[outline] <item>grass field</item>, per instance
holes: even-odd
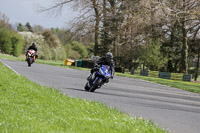
[[[138,118],[132,117],[124,113],[100,103],[68,97],[57,90],[52,88],[44,87],[30,81],[24,77],[16,74],[12,71],[0,63],[0,128],[0,132],[4,133],[15,132],[29,132],[27,133],[35,132],[33,133],[42,132],[53,132],[84,133],[138,133],[158,133],[167,132],[159,128],[152,122]]]

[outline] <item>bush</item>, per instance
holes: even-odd
[[[57,60],[64,60],[66,57],[66,53],[63,46],[59,47],[58,51]]]
[[[63,46],[60,46],[56,48],[51,48],[52,54],[52,60],[64,60],[66,57],[66,53]]]
[[[149,65],[150,70],[159,70],[165,66],[165,65],[168,61],[168,59],[162,55],[164,54],[160,52],[160,48],[162,44],[161,43],[159,39],[156,40],[150,39],[148,40],[147,41],[146,45],[143,45],[140,51],[140,55],[139,56],[140,62],[141,62],[147,65],[148,67]]]
[[[44,44],[42,45],[41,45],[37,48],[39,49],[38,52],[38,56],[40,59],[47,60],[51,60],[52,58],[52,53],[50,49],[48,44]]]
[[[40,59],[49,60],[62,60],[66,58],[66,53],[63,46],[62,46],[58,40],[57,39],[56,45],[51,44],[47,44],[49,43],[44,39],[45,37],[41,35],[35,33],[27,32],[20,32],[20,33],[25,40],[25,49],[27,49],[30,45],[32,42],[36,42],[37,43],[38,51],[38,56]]]
[[[16,32],[12,32],[5,29],[1,29],[0,32],[0,49],[2,53],[11,54],[15,56],[18,56],[22,54],[23,47],[24,43],[24,41],[20,35]]]
[[[12,55],[17,56],[21,55],[23,51],[24,41],[20,35],[16,33],[13,33],[13,36],[11,38],[12,46],[13,48]]]
[[[45,41],[43,36],[41,35],[30,32],[18,32],[22,37],[25,41],[24,50],[28,48],[32,43],[32,42],[36,42],[38,45],[37,44],[38,50],[43,50],[39,48],[41,47],[39,46],[45,45]]]
[[[0,48],[2,53],[10,54],[12,52],[13,48],[12,49],[11,35],[9,31],[5,29],[1,29],[0,32]]]
[[[72,42],[71,46],[72,44],[72,48],[75,52],[76,50],[80,55],[81,57],[79,58],[86,58],[88,56],[88,52],[85,46],[81,43],[75,41],[73,42]]]
[[[85,46],[81,43],[75,41],[71,43],[67,43],[65,46],[66,55],[68,58],[75,59],[82,59],[88,56],[88,52]]]

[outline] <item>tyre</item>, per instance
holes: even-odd
[[[101,87],[102,79],[99,78],[97,82],[96,80],[96,82],[91,88],[89,91],[92,92],[94,92],[96,89]]]
[[[94,84],[89,91],[92,92],[94,92],[97,88]]]
[[[87,82],[84,88],[85,88],[86,91],[89,91],[90,89],[88,86],[88,82]]]
[[[28,67],[31,67],[31,62],[30,58],[27,59]]]

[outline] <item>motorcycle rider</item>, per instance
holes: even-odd
[[[113,60],[113,56],[111,52],[107,52],[105,56],[101,57],[96,63],[94,66],[95,67],[91,69],[91,75],[87,78],[92,77],[90,76],[94,73],[93,72],[98,70],[101,65],[109,65],[111,69],[111,76],[112,80],[115,72],[115,64]],[[104,82],[108,83],[109,82],[109,78],[107,81]]]
[[[34,41],[30,47],[29,45],[29,47],[26,53],[26,60],[28,57],[27,58],[28,52],[28,50],[34,49],[32,50],[34,50],[36,54],[36,56],[35,60],[38,56],[38,50],[36,46],[37,45]]]

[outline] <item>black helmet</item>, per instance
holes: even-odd
[[[106,54],[106,58],[114,59],[113,58],[113,56],[111,52],[107,52]]]
[[[36,47],[36,43],[34,42],[33,41],[32,46]]]

